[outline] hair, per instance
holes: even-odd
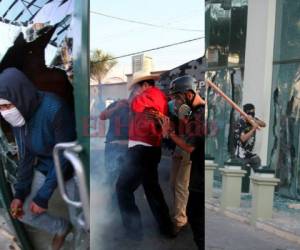
[[[151,86],[155,86],[155,80],[151,79],[147,80],[145,80],[138,82],[138,85],[142,86],[146,83],[147,83]]]
[[[249,110],[255,109],[255,107],[252,103],[248,103],[244,105],[243,104],[243,108],[244,112],[251,111]]]
[[[128,100],[132,99],[136,91],[137,87],[138,86],[134,86],[131,90],[128,97]]]

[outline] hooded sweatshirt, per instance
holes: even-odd
[[[149,119],[144,111],[147,109],[152,109],[157,111],[164,115],[167,115],[168,109],[168,105],[166,97],[162,91],[156,87],[150,87],[137,96],[132,100],[131,107],[132,114],[130,122],[129,131],[129,140],[138,141],[146,143],[152,146],[158,147],[161,145],[162,133],[161,128],[157,121],[153,119]]]
[[[65,102],[54,94],[51,93],[38,91],[25,75],[20,71],[14,68],[8,68],[0,74],[0,98],[7,100],[14,104],[25,119],[25,125],[21,127],[13,127],[13,132],[17,142],[19,154],[19,165],[17,173],[17,181],[15,185],[15,197],[24,201],[27,196],[30,192],[34,169],[38,170],[46,176],[44,184],[38,191],[33,200],[39,207],[47,208],[49,200],[57,186],[57,182],[53,158],[52,154],[55,144],[62,142],[74,141],[76,138],[74,114],[70,110]],[[60,159],[63,172],[66,179],[72,177],[72,167],[61,154]],[[34,163],[37,158],[37,164]]]

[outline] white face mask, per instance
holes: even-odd
[[[16,107],[10,109],[1,111],[1,114],[2,116],[11,126],[16,127],[20,127],[24,125],[25,124],[25,120],[23,116],[21,114]]]

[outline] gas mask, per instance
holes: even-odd
[[[190,107],[186,104],[182,104],[178,110],[178,118],[182,120],[182,119],[186,119],[189,120],[192,114],[192,111]]]
[[[21,114],[16,107],[10,109],[1,111],[1,114],[2,116],[11,126],[16,127],[20,127],[24,125],[25,124],[25,120],[23,116]]]

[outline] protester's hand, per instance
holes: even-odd
[[[161,118],[158,111],[154,109],[148,108],[146,108],[143,113],[146,115],[147,119],[154,120],[159,120]]]
[[[253,130],[260,130],[260,127],[256,121],[252,118],[250,121],[251,121],[251,125]]]
[[[45,212],[46,212],[47,209],[43,208],[39,206],[34,202],[32,201],[30,204],[30,211],[34,214],[38,214],[36,215],[41,214]]]
[[[23,202],[19,199],[13,199],[13,200],[10,205],[10,211],[11,215],[14,219],[18,219],[23,217],[24,213],[23,208]]]
[[[161,119],[162,135],[164,138],[168,138],[171,130],[171,125],[169,117],[165,116]]]

